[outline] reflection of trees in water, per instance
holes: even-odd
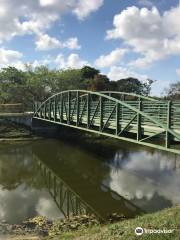
[[[49,217],[59,217],[60,213],[49,195],[45,189],[43,189],[44,184],[42,178],[38,177],[37,172],[33,170],[35,170],[35,163],[32,158],[32,149],[30,143],[24,144],[16,143],[11,144],[2,144],[0,148],[0,220],[5,220],[10,223],[20,223],[26,219],[33,217],[40,214]],[[41,191],[38,190],[41,189]]]
[[[26,143],[22,144],[18,143],[13,143],[15,144],[5,144],[1,145],[0,150],[0,184],[4,189],[11,190],[16,188],[22,184],[26,184],[27,186],[39,189],[43,187],[43,183],[41,177],[40,179],[34,170],[35,168],[35,163],[32,156],[32,148],[31,143]]]

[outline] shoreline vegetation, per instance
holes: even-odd
[[[38,216],[34,218],[24,222],[20,225],[11,225],[5,222],[0,222],[0,228],[1,232],[0,239],[5,240],[65,240],[69,239],[82,240],[114,240],[118,239],[127,240],[135,240],[138,238],[151,240],[155,239],[170,240],[180,240],[180,204],[171,208],[168,208],[157,212],[136,217],[132,219],[122,219],[114,223],[109,222],[105,224],[101,224],[92,216],[88,216],[84,215],[80,216],[72,217],[68,219],[51,221],[41,216]],[[153,233],[149,234],[144,232],[142,236],[136,236],[135,231],[135,227],[141,227],[148,230],[170,230],[170,233],[153,234]]]

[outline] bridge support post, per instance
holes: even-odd
[[[42,113],[43,109],[40,109],[40,116],[42,119]]]
[[[79,126],[79,90],[78,92],[77,90],[76,95],[77,108],[76,111],[77,109],[76,114],[76,120],[77,118],[76,122],[76,126]]]
[[[44,105],[44,117],[46,120],[46,102]]]
[[[49,113],[48,111],[49,115],[48,113],[49,117],[48,115],[49,120],[51,120],[51,98],[49,101]]]
[[[55,95],[54,102],[54,121],[56,121],[57,117],[57,97]]]
[[[116,134],[117,136],[120,130],[119,123],[119,119],[120,115],[119,112],[120,112],[119,109],[120,111],[119,107],[120,107],[119,103],[116,103]]]
[[[100,102],[100,120],[99,131],[102,132],[103,126],[103,100],[101,95],[99,100]]]
[[[61,96],[60,103],[60,111],[61,109],[60,114],[60,122],[63,122],[63,94],[61,94],[60,98]]]
[[[168,101],[167,106],[167,125],[166,136],[165,143],[165,147],[168,148],[170,147],[171,137],[169,131],[168,133],[168,129],[172,128],[171,127],[171,110],[172,102],[170,101]]]
[[[141,121],[141,114],[137,113],[137,141],[141,140],[142,136]],[[142,102],[143,101],[139,100],[139,106],[138,107],[141,112],[142,110]]]
[[[70,124],[71,120],[71,93],[69,90],[68,95],[68,124]]]
[[[88,92],[87,97],[87,128],[91,127],[90,126],[90,97]]]

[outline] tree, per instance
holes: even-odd
[[[108,90],[109,86],[109,78],[108,80],[107,76],[99,74],[97,75],[95,75],[93,79],[90,79],[88,87],[88,90],[95,91],[103,91]]]
[[[25,73],[24,72],[13,67],[6,67],[8,68],[3,68],[0,73],[0,102],[5,103],[9,103],[14,102],[14,99],[17,102],[21,102],[21,96],[22,96],[21,92],[24,92],[24,87],[26,79]]]
[[[19,70],[13,67],[9,67],[5,68],[0,71],[0,103],[22,103],[26,106],[31,106],[34,101],[43,101],[53,94],[66,90],[77,89],[86,89],[94,91],[103,91],[108,90],[126,92],[135,92],[133,93],[148,95],[151,89],[152,80],[148,79],[147,82],[143,83],[137,79],[133,78],[129,78],[123,79],[116,81],[110,81],[106,75],[102,75],[99,70],[96,69],[89,66],[86,66],[81,69],[72,69],[62,70],[50,69],[46,66],[39,66],[35,68],[30,65],[26,65],[24,71]]]
[[[84,66],[81,70],[82,76],[83,78],[88,79],[92,79],[97,75],[101,72],[100,71],[96,69],[89,66]]]
[[[53,92],[58,92],[70,89],[85,89],[87,88],[86,84],[87,85],[83,79],[82,74],[80,69],[69,69],[65,70],[62,70],[56,71],[55,80],[50,82],[54,85]]]
[[[169,88],[167,89],[165,89],[166,96],[165,98],[169,99],[173,99],[180,100],[180,81],[178,81],[178,82],[170,84]]]
[[[135,78],[129,77],[131,78],[122,79],[115,82],[116,81],[112,81],[110,84],[111,88],[111,90],[115,90],[121,92],[126,92],[130,93],[143,94],[144,92],[144,86],[142,82]]]
[[[19,70],[14,67],[8,66],[10,67],[4,68],[3,67],[0,75],[0,80],[1,82],[12,83],[19,84],[23,84],[25,80],[25,75],[23,71]]]
[[[146,82],[143,83],[144,87],[144,91],[143,89],[144,95],[148,96],[149,94],[150,96],[151,88],[151,87],[154,82],[156,82],[156,80],[148,79],[147,78]]]

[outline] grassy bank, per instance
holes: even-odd
[[[4,237],[0,235],[0,239],[12,240],[21,240],[19,239],[28,240],[93,240],[134,240],[138,239],[147,240],[152,240],[156,239],[163,240],[180,240],[180,205],[160,211],[152,214],[148,214],[134,218],[135,219],[124,220],[111,224],[106,224],[102,225],[92,219],[87,220],[86,217],[77,217],[61,222],[55,221],[52,225],[46,222],[46,224],[43,224],[44,221],[42,217],[35,218],[35,222],[38,223],[39,228],[36,226],[33,231],[27,230],[29,226],[33,226],[34,221],[27,223],[26,227],[22,227],[22,231],[18,231],[20,227],[17,227],[17,232],[6,235]],[[135,231],[135,227],[141,227],[144,229],[149,229],[172,230],[172,233],[168,233],[152,234],[144,233],[140,236],[136,236]],[[41,234],[39,233],[41,228]]]
[[[109,224],[102,226],[98,225],[90,228],[83,228],[76,231],[71,231],[63,233],[58,236],[54,237],[53,240],[64,240],[68,239],[85,240],[113,240],[117,239],[128,240],[134,240],[139,239],[148,240],[159,239],[166,240],[164,239],[171,240],[180,240],[180,204],[178,206],[161,211],[151,214],[147,214],[143,216],[137,217],[134,219],[126,220],[113,224]],[[135,228],[139,226],[143,228],[150,229],[173,229],[173,233],[163,234],[164,233],[156,234],[149,234],[145,233],[140,236],[136,236],[135,232]],[[47,238],[48,240],[52,238]]]

